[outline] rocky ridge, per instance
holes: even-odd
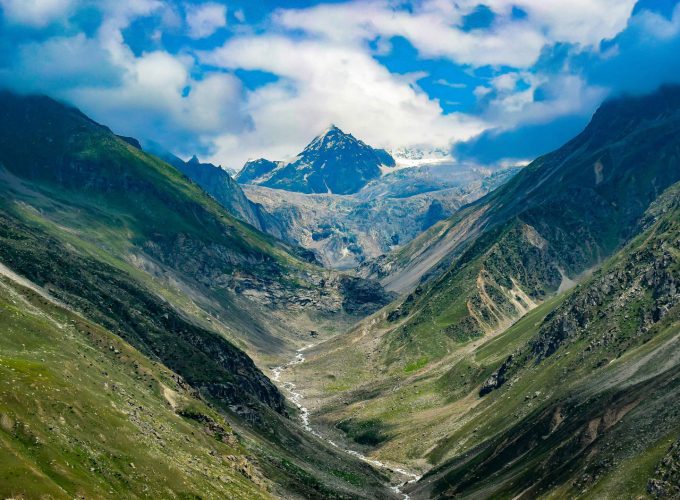
[[[379,177],[382,173],[381,167],[391,167],[395,165],[394,159],[384,150],[372,148],[350,134],[346,134],[333,124],[310,143],[303,151],[290,161],[274,162],[262,159],[247,162],[236,177],[237,181],[244,184],[254,184],[279,189],[304,193],[320,193],[349,194],[357,192],[371,180]]]

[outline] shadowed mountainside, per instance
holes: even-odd
[[[267,477],[274,490],[312,496],[389,495],[377,474],[364,464],[333,450],[303,431],[293,419],[282,395],[242,349],[261,359],[279,360],[309,338],[310,327],[329,322],[341,329],[343,324],[386,303],[388,298],[378,285],[324,270],[299,259],[290,247],[238,220],[173,167],[141,151],[133,140],[120,138],[76,110],[44,97],[0,93],[0,260],[6,272],[52,298],[58,305],[39,302],[11,332],[3,360],[9,372],[32,371],[25,377],[13,377],[14,386],[3,409],[5,453],[2,462],[11,464],[4,472],[7,478],[31,477],[32,484],[49,475],[61,489],[59,495],[93,494],[107,487],[120,490],[122,471],[104,479],[82,450],[95,450],[118,457],[119,461],[143,451],[116,447],[115,428],[99,433],[93,419],[62,423],[59,439],[52,445],[79,442],[66,466],[75,468],[72,474],[62,473],[63,462],[43,461],[44,435],[21,430],[43,428],[45,415],[30,411],[31,399],[13,399],[10,395],[34,393],[38,388],[32,366],[40,351],[20,348],[31,344],[33,318],[39,318],[45,351],[67,351],[64,335],[83,347],[90,362],[77,360],[71,368],[84,378],[103,381],[135,395],[129,400],[140,409],[138,428],[163,437],[174,418],[221,435],[220,428],[233,427],[241,444],[231,447],[248,457],[242,467],[257,463],[251,479],[243,472],[249,487],[229,491],[247,496],[249,490],[269,494],[256,477]],[[158,463],[143,472],[160,478],[172,473],[171,457],[161,450],[151,450],[144,460]],[[60,399],[79,416],[90,396],[84,392],[92,388],[73,386]],[[172,391],[187,395],[190,406],[198,405],[198,411],[162,408],[174,397],[155,381],[160,377],[178,382],[162,382]],[[73,375],[49,364],[41,391],[55,391]],[[194,480],[187,493],[220,497],[226,491],[222,484]],[[72,314],[84,325],[61,333],[62,316]],[[20,480],[0,481],[8,485],[7,496],[23,492]],[[13,280],[3,297],[24,295]],[[100,337],[113,340],[91,344],[88,333],[96,329]],[[120,352],[139,362],[117,366]],[[93,412],[104,412],[100,400],[91,401]],[[187,435],[188,448],[205,446]],[[134,402],[149,397],[149,406]],[[317,306],[307,315],[310,302]],[[52,339],[50,327],[59,330]],[[77,473],[79,479],[62,479]]]

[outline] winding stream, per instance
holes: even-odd
[[[323,436],[311,426],[310,419],[310,413],[308,409],[302,405],[303,396],[301,392],[296,391],[296,385],[291,382],[281,382],[280,378],[283,371],[290,367],[304,363],[305,359],[303,352],[315,346],[312,343],[296,351],[295,357],[286,364],[276,367],[272,370],[273,380],[281,385],[289,395],[289,399],[296,405],[300,412],[300,419],[305,430],[316,437],[325,441],[334,447],[339,449],[348,454],[357,458],[378,468],[393,472],[410,479],[396,485],[391,485],[390,488],[396,493],[402,495],[404,500],[410,499],[409,495],[403,492],[402,488],[407,485],[418,480],[423,477],[401,468],[391,466],[378,460],[370,458],[355,450],[344,448],[333,441]]]

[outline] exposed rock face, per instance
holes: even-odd
[[[233,215],[241,220],[250,224],[261,231],[282,239],[283,234],[279,223],[259,205],[250,201],[245,195],[237,182],[222,168],[209,163],[201,163],[195,155],[187,163],[156,144],[148,144],[146,149],[179,170],[211,196]]]
[[[235,178],[240,184],[246,184],[257,183],[258,180],[269,174],[281,164],[281,162],[272,161],[262,158],[248,161],[238,173]]]
[[[634,345],[638,343],[680,303],[680,277],[677,271],[680,260],[680,231],[677,218],[680,206],[680,185],[675,184],[653,203],[643,217],[639,228],[648,231],[646,244],[622,250],[623,257],[615,264],[600,270],[586,286],[577,290],[565,303],[548,315],[535,336],[524,350],[509,357],[489,378],[479,391],[482,396],[503,385],[513,372],[531,363],[540,362],[553,355],[563,346],[585,337],[590,339],[586,352],[603,352],[602,364],[608,362],[612,349],[617,357]]]
[[[239,183],[250,183],[280,189],[305,193],[322,193],[349,194],[357,192],[371,180],[381,176],[381,167],[394,167],[395,161],[386,151],[372,148],[350,134],[346,134],[336,127],[332,126],[312,141],[297,157],[287,162],[273,162],[262,159],[248,162],[237,176]]]
[[[499,369],[496,370],[482,385],[479,391],[479,395],[483,396],[500,387],[506,382],[506,377],[507,373],[512,366],[513,359],[515,358],[511,354],[504,362]]]
[[[518,169],[508,169],[501,171],[479,170],[452,171],[447,177],[431,175],[429,167],[407,169],[386,175],[369,183],[366,187],[354,195],[304,194],[251,185],[243,185],[245,193],[252,201],[261,206],[276,219],[286,241],[311,250],[320,262],[335,269],[350,269],[376,258],[410,241],[423,230],[454,213],[459,207],[480,197],[512,177]]]
[[[347,276],[343,276],[340,280],[340,285],[344,296],[343,305],[343,309],[350,314],[368,315],[376,311],[387,304],[396,297],[396,294],[390,293],[386,293],[382,286],[377,281],[373,281]]]
[[[648,493],[657,498],[680,498],[680,440],[674,443],[669,449],[667,454],[657,466],[653,477],[649,480],[647,488]]]

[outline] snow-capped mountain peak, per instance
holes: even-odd
[[[385,150],[372,148],[352,135],[344,132],[335,125],[331,125],[311,141],[299,155],[287,162],[274,162],[262,159],[247,163],[237,177],[238,182],[255,184],[292,191],[307,193],[325,193],[348,194],[357,192],[371,180],[382,175],[382,168],[395,166],[394,159]]]

